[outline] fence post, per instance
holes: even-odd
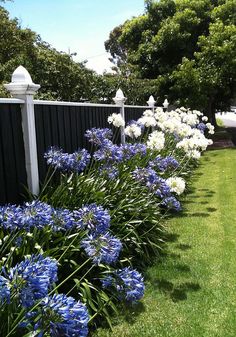
[[[30,75],[26,69],[22,66],[20,66],[13,72],[12,76],[11,83],[5,84],[5,88],[10,92],[13,97],[22,99],[26,102],[22,106],[22,125],[24,142],[26,167],[28,188],[33,195],[38,195],[39,191],[39,175],[38,170],[37,147],[36,139],[35,122],[34,107],[33,96],[41,86],[33,83]]]
[[[116,95],[113,99],[116,105],[120,107],[120,113],[123,119],[125,120],[125,108],[124,104],[126,100],[126,98],[123,93],[121,89],[118,89],[116,93]],[[122,126],[120,127],[121,133],[121,144],[125,144],[125,139],[124,126]]]
[[[156,102],[153,96],[151,95],[149,98],[149,100],[147,102],[148,105],[152,110],[154,113],[155,105]]]
[[[165,99],[163,103],[163,106],[165,110],[163,111],[167,111],[168,109],[169,103],[167,99]]]

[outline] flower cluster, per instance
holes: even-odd
[[[163,132],[154,131],[149,135],[147,143],[147,147],[153,150],[157,150],[159,151],[163,149],[165,144],[165,136]]]
[[[101,146],[106,139],[111,139],[113,134],[112,135],[112,131],[110,129],[106,128],[100,129],[102,128],[93,128],[91,129],[86,131],[85,136],[89,141],[90,142],[97,146]]]
[[[63,294],[55,294],[50,297],[45,297],[41,303],[40,307],[41,311],[41,319],[37,322],[35,326],[35,330],[40,330],[40,336],[44,336],[44,333],[49,332],[51,337],[52,336],[58,337],[61,336],[74,337],[72,336],[85,337],[88,335],[88,326],[89,317],[88,312],[86,306],[79,301],[75,301],[75,299],[67,296]]]
[[[107,232],[105,234],[97,236],[95,235],[90,235],[85,239],[81,242],[81,245],[85,250],[88,256],[92,258],[93,262],[97,265],[101,263],[104,263],[109,265],[116,262],[118,259],[122,246],[120,240],[111,235]]]
[[[79,150],[73,153],[69,154],[70,153],[65,153],[60,149],[54,148],[56,147],[51,147],[45,154],[44,156],[47,160],[47,164],[53,167],[62,171],[63,172],[74,172],[78,173],[82,172],[86,168],[90,161],[91,157],[87,150],[85,149]]]
[[[134,138],[136,139],[141,136],[142,132],[142,130],[141,126],[138,125],[138,123],[134,123],[130,124],[126,127],[124,131],[125,135],[126,135],[131,138],[134,139]]]
[[[123,299],[127,300],[129,302],[135,302],[139,300],[143,297],[145,288],[144,285],[143,278],[140,273],[135,270],[130,268],[131,267],[127,267],[122,269],[117,270],[102,280],[102,284],[104,288],[110,288],[114,289],[118,292],[118,296]]]
[[[41,229],[48,225],[50,225],[52,221],[53,210],[51,206],[45,203],[38,201],[34,201],[32,202],[27,202],[23,206],[9,205],[0,207],[0,225],[3,229],[12,231],[17,230],[24,229],[28,231],[32,228],[36,228]]]
[[[103,164],[99,167],[99,171],[102,176],[106,176],[104,177],[107,178],[111,180],[115,179],[119,175],[119,171],[118,168],[111,164]]]
[[[162,198],[166,196],[170,195],[170,189],[166,182],[166,180],[158,176],[156,172],[153,169],[149,168],[137,168],[132,174],[134,178],[138,181],[143,185],[144,185],[151,191],[159,197]]]
[[[14,267],[10,269],[8,274],[5,270],[4,273],[4,277],[1,277],[1,284],[3,287],[0,293],[1,298],[1,302],[6,299],[9,302],[11,291],[13,292],[13,296],[17,297],[22,305],[27,308],[32,307],[37,300],[44,298],[48,294],[48,290],[51,288],[53,283],[57,281],[57,263],[55,260],[48,257],[45,258],[41,255],[34,255],[29,258],[27,258],[23,261],[19,263]]]
[[[83,207],[77,211],[78,223],[80,227],[88,230],[89,234],[96,236],[103,234],[107,231],[110,226],[110,216],[108,211],[103,209],[104,208],[95,204],[91,204]]]
[[[149,162],[149,167],[154,168],[152,169],[156,169],[159,171],[164,172],[168,170],[174,170],[179,167],[179,163],[173,156],[169,156],[165,157],[157,156],[155,159]]]
[[[170,187],[170,191],[176,193],[178,195],[182,194],[184,192],[185,188],[185,182],[183,178],[179,177],[171,177],[166,180],[167,185]]]
[[[128,160],[136,156],[137,155],[141,155],[139,156],[144,157],[145,156],[147,152],[147,148],[145,144],[139,143],[131,144],[127,143],[121,145],[120,148],[123,154],[123,158],[124,160]]]
[[[161,201],[163,202],[160,204],[170,210],[173,210],[179,212],[181,210],[181,206],[179,201],[174,197],[172,196],[170,196],[165,198]]]
[[[123,127],[125,126],[125,122],[123,118],[120,113],[114,113],[108,117],[108,122],[109,124],[113,124],[114,126],[120,128],[118,127]]]
[[[117,162],[121,162],[123,159],[123,154],[121,149],[119,145],[114,144],[109,140],[104,140],[104,141],[101,147],[96,151],[95,152],[93,157],[96,161]]]
[[[88,229],[89,231],[93,229],[98,233],[102,232],[103,233],[107,230],[110,225],[110,218],[109,213],[100,206],[93,204],[80,208],[80,209],[71,211],[67,209],[56,209],[45,203],[38,201],[34,201],[29,203],[28,202],[21,206],[9,205],[0,207],[0,226],[5,230],[11,231],[23,229],[27,231],[36,228],[40,230],[47,226],[51,227],[53,231],[64,231],[81,228]]]

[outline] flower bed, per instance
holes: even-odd
[[[147,109],[138,121],[130,121],[124,130],[128,140],[126,144],[118,145],[111,142],[114,137],[110,129],[92,129],[87,131],[85,135],[93,146],[91,153],[84,149],[71,154],[65,153],[60,149],[52,148],[44,155],[51,169],[50,179],[45,183],[37,200],[33,200],[22,205],[6,205],[0,209],[1,268],[0,283],[1,321],[0,336],[87,336],[89,327],[93,330],[101,320],[106,320],[110,325],[110,316],[123,304],[134,303],[140,300],[144,293],[144,281],[140,272],[161,250],[165,235],[164,219],[170,214],[181,211],[180,195],[185,192],[187,181],[201,154],[212,143],[204,134],[214,132],[214,128],[199,111],[192,111],[182,108],[169,112],[164,112],[159,108],[154,112]],[[117,128],[124,127],[124,122],[119,114],[113,114],[107,120]],[[56,171],[60,171],[60,181],[55,184],[51,179]]]

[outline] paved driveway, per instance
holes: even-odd
[[[219,118],[223,122],[225,127],[236,127],[236,115],[235,113],[227,112],[222,114],[218,113],[216,114],[216,118]]]

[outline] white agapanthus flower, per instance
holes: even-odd
[[[148,109],[149,110],[145,110],[143,113],[143,115],[149,117],[153,117],[154,116],[154,112],[152,110]]]
[[[137,137],[141,136],[142,131],[140,127],[139,126],[135,124],[130,124],[132,125],[127,126],[124,131],[125,135],[129,136],[131,138],[139,138]]]
[[[189,151],[186,153],[187,157],[195,159],[198,159],[196,160],[200,159],[201,155],[201,152],[197,150],[192,150],[190,151]]]
[[[197,110],[193,110],[192,112],[198,116],[203,116],[203,113]]]
[[[149,135],[147,143],[147,147],[153,150],[162,150],[164,148],[165,142],[165,136],[163,132],[158,131],[154,131]]]
[[[182,194],[184,192],[185,188],[185,182],[183,178],[179,177],[171,177],[166,180],[166,184],[170,187],[170,191],[176,193],[178,195]]]
[[[183,122],[191,126],[194,126],[199,123],[199,120],[197,115],[192,113],[187,113],[183,118]]]
[[[140,118],[139,118],[137,122],[140,124],[144,125],[146,127],[155,127],[157,124],[157,122],[154,117],[150,116],[144,116]]]
[[[207,116],[203,116],[202,119],[202,121],[207,122],[208,121],[208,117]]]
[[[109,124],[113,124],[116,127],[123,127],[125,126],[125,122],[123,118],[120,113],[114,113],[108,117],[108,122]]]
[[[214,126],[210,123],[206,123],[206,127],[208,128],[208,133],[210,134],[214,134],[215,133],[214,128]]]

